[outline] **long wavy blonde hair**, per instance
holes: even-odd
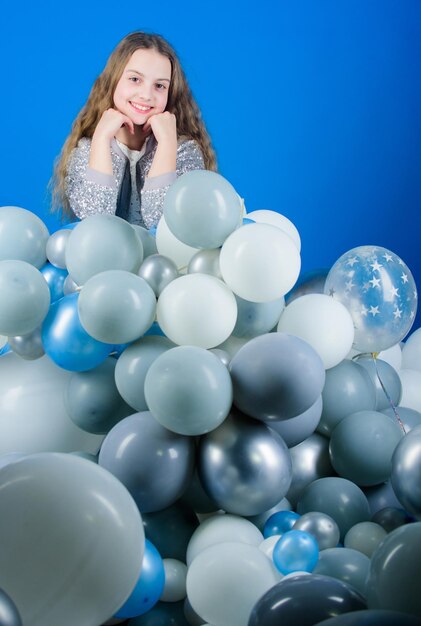
[[[198,106],[193,96],[182,68],[174,50],[161,35],[138,32],[131,33],[121,40],[110,56],[104,69],[95,81],[86,103],[77,116],[71,130],[55,163],[54,172],[49,184],[52,191],[52,211],[62,210],[63,215],[72,215],[66,193],[65,180],[71,153],[82,136],[91,138],[104,111],[114,106],[113,97],[117,84],[130,57],[138,49],[153,49],[169,59],[171,64],[171,79],[166,110],[176,115],[178,137],[183,136],[197,141],[203,154],[206,169],[216,171],[216,158]]]

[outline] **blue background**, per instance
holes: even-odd
[[[49,199],[46,189],[54,161],[94,81],[119,39],[135,29],[161,33],[176,48],[214,143],[221,172],[245,199],[247,211],[264,208],[281,212],[295,223],[302,237],[303,271],[329,267],[346,251],[360,245],[382,245],[399,255],[411,269],[419,288],[421,284],[421,260],[418,249],[421,196],[421,0],[308,0],[237,3],[230,0],[199,4],[195,2],[86,2],[30,4],[27,0],[7,3],[1,12],[0,56],[2,89],[0,120],[2,139],[0,205],[18,205],[40,214],[52,232],[60,225],[56,217],[49,214]],[[414,329],[420,325],[419,314]]]

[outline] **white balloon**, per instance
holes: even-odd
[[[193,561],[188,569],[187,576],[187,595],[193,609],[205,620],[213,624],[228,626],[245,626],[248,622],[252,609],[261,596],[279,581],[267,556],[260,551],[258,546],[232,542],[223,542],[211,546],[202,551]]]
[[[259,546],[259,548],[268,558],[272,560],[273,558],[273,551],[276,544],[281,536],[282,535],[272,535],[263,540]]]
[[[164,216],[162,216],[158,224],[156,234],[156,245],[159,253],[173,260],[177,266],[178,271],[182,273],[187,271],[188,265],[191,259],[200,249],[192,247],[182,242],[173,235],[166,222]]]
[[[402,369],[398,372],[402,385],[402,394],[399,406],[409,408],[421,412],[421,371],[413,369]]]
[[[267,302],[281,298],[293,287],[299,275],[301,264],[300,254],[291,238],[283,231],[273,225],[253,223],[244,225],[232,233],[223,244],[220,255],[220,269],[224,280],[234,293],[246,300],[254,302]]]
[[[258,223],[263,223],[270,224],[279,228],[291,237],[300,253],[301,248],[301,239],[298,230],[291,220],[290,220],[285,216],[277,212],[269,210],[256,210],[247,214],[246,217]]]
[[[189,566],[199,553],[210,546],[222,542],[233,541],[256,546],[260,545],[263,539],[263,536],[259,529],[251,522],[239,516],[228,514],[221,515],[217,514],[207,518],[200,525],[193,533],[188,544],[186,556],[186,563]]]
[[[307,294],[294,300],[286,307],[281,315],[277,328],[278,331],[297,336],[312,346],[319,354],[323,362],[325,369],[329,369],[340,363],[348,355],[354,340],[354,330],[353,321],[350,313],[342,303],[326,295],[320,294]]]
[[[17,452],[29,454],[39,452],[69,452],[77,450],[96,454],[104,436],[90,434],[77,427],[68,416],[64,402],[64,391],[71,373],[57,366],[46,355],[34,361],[25,360],[11,352],[1,357],[0,362],[0,454]]]
[[[378,356],[379,359],[385,361],[395,369],[398,373],[402,366],[402,349],[400,343],[399,343],[379,353]]]
[[[170,283],[162,292],[158,300],[157,309],[157,321],[165,335],[175,343],[181,345],[191,345],[206,348],[216,347],[229,337],[235,325],[237,314],[237,305],[234,295],[224,283],[215,277],[205,274],[196,273],[179,277]]]
[[[165,576],[165,582],[164,589],[160,598],[160,601],[167,602],[177,602],[184,599],[186,596],[186,586],[187,568],[186,564],[179,560],[171,558],[164,558],[163,561]]]
[[[402,349],[402,368],[416,370],[421,371],[421,328],[419,328],[409,336],[409,338],[405,342]]]

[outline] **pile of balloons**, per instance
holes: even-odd
[[[171,186],[155,233],[111,215],[94,215],[50,233],[37,215],[18,207],[0,207],[0,626],[204,625],[213,626],[413,625],[421,623],[421,359],[421,328],[407,337],[416,315],[417,290],[410,270],[394,252],[378,246],[360,246],[343,254],[330,269],[300,275],[300,234],[289,219],[273,211],[259,210],[244,215],[241,200],[229,182],[214,172],[198,171],[183,175]]]

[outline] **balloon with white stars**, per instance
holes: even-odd
[[[325,293],[338,300],[347,307],[353,319],[355,331],[354,348],[362,352],[379,352],[396,344],[406,336],[413,324],[417,308],[417,289],[411,272],[402,259],[392,252],[380,246],[360,246],[345,253],[335,262],[328,274],[325,284]]]

